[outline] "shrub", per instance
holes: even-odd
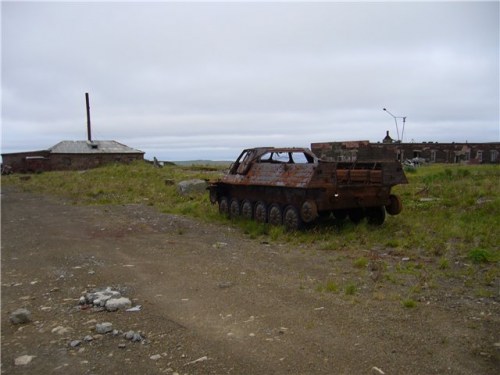
[[[353,263],[356,268],[366,268],[366,267],[368,263],[368,259],[364,257],[361,257],[357,259]]]
[[[468,253],[468,257],[472,262],[477,263],[486,263],[491,262],[493,261],[493,257],[491,253],[487,250],[482,248],[475,248]]]
[[[348,295],[352,295],[356,294],[357,290],[357,286],[353,283],[348,283],[350,284],[347,284],[344,290],[345,294]]]
[[[406,299],[405,298],[402,302],[402,306],[406,308],[415,308],[417,306],[417,302],[414,300],[410,298]]]
[[[326,289],[326,291],[334,293],[338,291],[338,287],[336,283],[332,281],[329,281],[326,285],[325,291]]]
[[[443,270],[449,268],[449,263],[448,259],[444,258],[441,258],[439,261],[439,269]]]

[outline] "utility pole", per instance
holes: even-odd
[[[87,122],[87,138],[89,142],[92,142],[91,131],[90,109],[89,100],[89,94],[87,93],[85,93],[86,100],[86,104]]]
[[[397,132],[398,142],[404,142],[404,133],[406,118],[406,116],[403,117],[399,116],[395,116],[385,108],[382,109],[394,118],[395,123]],[[401,138],[399,136],[399,131],[397,119],[402,119],[403,121],[403,125],[402,129]]]

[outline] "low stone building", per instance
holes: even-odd
[[[386,137],[379,143],[371,143],[367,141],[329,142],[311,144],[311,149],[319,158],[336,161],[377,160],[396,159],[401,161],[417,159],[432,163],[460,163],[483,164],[496,164],[500,163],[500,142],[474,143],[458,143],[454,142],[450,143],[427,142],[419,143],[406,143],[394,142],[387,131]]]
[[[46,150],[11,153],[6,153],[2,154],[2,169],[17,173],[36,172],[58,170],[83,170],[97,167],[106,164],[114,162],[123,163],[129,163],[135,160],[144,160],[144,152],[127,146],[115,141],[62,141]]]

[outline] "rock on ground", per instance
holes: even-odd
[[[97,333],[102,334],[103,334],[114,331],[113,330],[112,325],[112,323],[108,322],[103,322],[105,323],[96,324],[96,329]]]
[[[85,297],[80,299],[80,304],[85,304],[83,303],[92,304],[98,306],[104,307],[109,299],[116,298],[120,298],[121,296],[120,292],[116,291],[109,287],[107,288],[88,293],[84,296]]]
[[[195,179],[191,180],[187,180],[179,182],[177,186],[178,190],[178,192],[182,195],[184,195],[194,193],[205,193],[206,191],[207,186],[208,186],[206,181],[204,180],[198,179]]]
[[[10,320],[12,324],[23,324],[27,323],[31,321],[31,312],[28,310],[24,308],[20,308],[16,310],[10,315]]]
[[[30,363],[35,356],[29,355],[22,355],[22,356],[15,358],[15,365],[17,366],[22,365],[26,365]]]
[[[105,306],[106,310],[111,311],[115,311],[121,309],[126,309],[130,308],[132,304],[131,303],[130,299],[129,299],[125,297],[122,297],[118,298],[112,298],[108,300],[107,301]]]

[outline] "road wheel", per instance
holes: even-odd
[[[378,207],[371,207],[366,209],[366,214],[368,221],[369,224],[378,226],[383,224],[385,219],[385,208],[382,206]]]
[[[349,218],[353,223],[357,224],[361,222],[361,221],[365,216],[365,214],[363,208],[353,208],[348,210],[348,214]]]
[[[232,199],[230,203],[229,210],[229,214],[231,218],[235,218],[240,216],[240,208],[239,201],[236,199]]]
[[[261,201],[260,201],[256,203],[255,208],[254,217],[255,221],[262,223],[266,223],[267,219],[267,208],[265,203]]]
[[[272,204],[269,209],[269,213],[268,220],[271,225],[282,225],[283,221],[283,217],[281,208],[276,204]]]
[[[302,227],[303,223],[300,217],[300,216],[299,212],[297,208],[293,206],[287,206],[284,211],[283,217],[283,221],[284,225],[287,230],[292,231],[298,230]]]
[[[395,215],[399,214],[402,210],[402,203],[400,198],[396,195],[391,194],[389,197],[390,202],[389,205],[385,206],[386,211],[391,215]]]
[[[300,215],[301,213],[301,218],[304,222],[309,223],[313,221],[318,217],[318,213],[317,206],[315,202],[311,200],[306,200],[302,205]]]
[[[219,213],[225,216],[228,216],[229,214],[229,201],[227,197],[224,196],[220,198],[219,203]]]
[[[242,217],[246,219],[251,220],[253,217],[253,210],[252,203],[248,200],[244,200],[242,204],[241,213]]]

